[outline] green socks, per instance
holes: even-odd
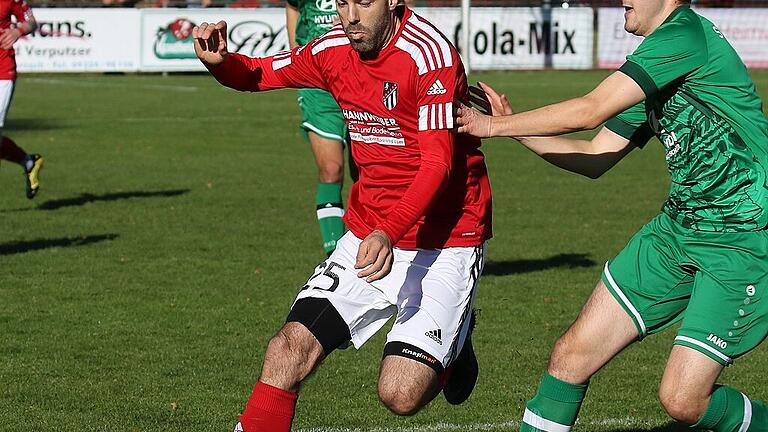
[[[520,432],[569,432],[574,424],[587,389],[587,385],[570,384],[545,373],[536,395],[527,404]],[[704,415],[691,429],[705,429],[717,432],[768,432],[768,408],[763,402],[750,400],[742,393],[732,388],[718,385],[712,395],[710,403]]]
[[[317,216],[323,242],[323,248],[328,255],[335,250],[337,240],[341,238],[345,231],[344,225],[342,221],[342,217],[344,213],[341,194],[342,187],[342,183],[319,183],[317,188],[316,201]]]
[[[703,417],[695,424],[690,427],[694,429],[706,429],[718,432],[747,432],[768,431],[768,409],[762,402],[749,400],[745,395],[738,391],[729,387],[717,385],[711,397],[711,401]]]
[[[570,384],[545,373],[540,384],[537,394],[527,404],[520,432],[544,431],[549,432],[566,432],[570,431],[575,422],[589,384]]]

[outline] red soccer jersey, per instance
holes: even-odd
[[[357,237],[364,238],[375,229],[382,229],[397,247],[406,249],[475,246],[491,237],[491,189],[479,139],[453,132],[453,98],[466,100],[468,95],[466,76],[458,53],[444,35],[423,18],[406,8],[400,27],[391,41],[374,60],[364,61],[353,48],[340,25],[302,47],[266,58],[253,58],[230,53],[221,65],[211,68],[212,75],[223,85],[245,91],[259,91],[289,87],[319,88],[330,92],[340,105],[350,132],[353,158],[359,168],[359,180],[352,185],[344,222]]]
[[[32,12],[28,3],[24,0],[0,0],[0,30],[5,31],[11,28],[11,16],[15,17],[17,23],[25,22],[32,16]],[[15,50],[12,48],[8,50],[0,49],[0,80],[16,80],[16,73]]]

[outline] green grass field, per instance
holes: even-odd
[[[294,90],[252,96],[224,89],[208,76],[23,75],[19,81],[6,132],[27,150],[42,153],[46,159],[41,192],[33,202],[25,199],[20,168],[3,161],[0,172],[0,431],[231,431],[257,377],[266,343],[280,325],[296,293],[323,257],[314,211],[315,168],[311,154],[299,134]],[[604,261],[619,251],[634,231],[659,211],[669,185],[660,144],[633,153],[599,181],[581,178],[554,168],[512,141],[498,139],[484,143],[494,192],[494,239],[488,244],[488,260],[478,296],[480,320],[473,340],[482,369],[478,385],[468,403],[453,408],[440,397],[414,418],[396,418],[378,403],[375,390],[383,332],[361,349],[336,352],[306,384],[300,399],[294,429],[301,432],[388,431],[515,431],[526,401],[534,392],[553,343],[573,320],[601,272]],[[594,378],[577,427],[579,431],[665,430],[669,423],[656,398],[656,390],[675,331],[670,330],[628,349]],[[599,72],[521,72],[477,75],[508,94],[516,109],[526,109],[585,92],[607,73]],[[727,370],[722,380],[758,398],[768,399],[768,352],[764,345]],[[768,72],[753,73],[764,100],[768,100]]]

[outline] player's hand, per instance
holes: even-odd
[[[219,21],[218,23],[212,24],[204,22],[199,25],[194,27],[192,31],[195,52],[198,58],[205,64],[211,66],[215,66],[222,63],[227,54],[227,25],[225,21]]]
[[[365,278],[368,283],[384,278],[391,270],[393,259],[391,239],[381,230],[373,230],[361,243],[358,250],[355,267],[362,270],[358,273],[358,277]]]
[[[515,114],[505,94],[499,94],[492,88],[486,84],[478,81],[477,86],[469,86],[470,96],[470,101],[474,107],[478,109],[486,115],[497,116]]]
[[[15,43],[21,36],[21,31],[15,28],[10,28],[12,29],[7,29],[3,30],[0,36],[0,48],[7,50],[11,49]]]
[[[454,111],[455,121],[458,133],[464,133],[481,138],[491,137],[491,116],[486,115],[458,100],[454,105],[455,107]]]

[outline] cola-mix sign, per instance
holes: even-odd
[[[142,22],[143,27],[141,65],[141,70],[184,71],[204,70],[202,66],[195,56],[191,31],[194,26],[202,22],[214,23],[224,19],[228,24],[228,47],[230,51],[242,53],[251,56],[261,56],[274,54],[288,48],[284,11],[280,9],[234,10],[219,9],[211,10],[202,9],[198,10],[156,9],[144,11]]]
[[[549,9],[535,8],[507,8],[495,7],[481,8],[471,8],[470,22],[469,57],[472,68],[477,70],[500,69],[538,69],[547,67],[569,69],[591,68],[593,64],[593,13],[591,8],[553,8]],[[422,8],[417,12],[432,22],[458,47],[462,46],[462,33],[461,10],[457,8]]]

